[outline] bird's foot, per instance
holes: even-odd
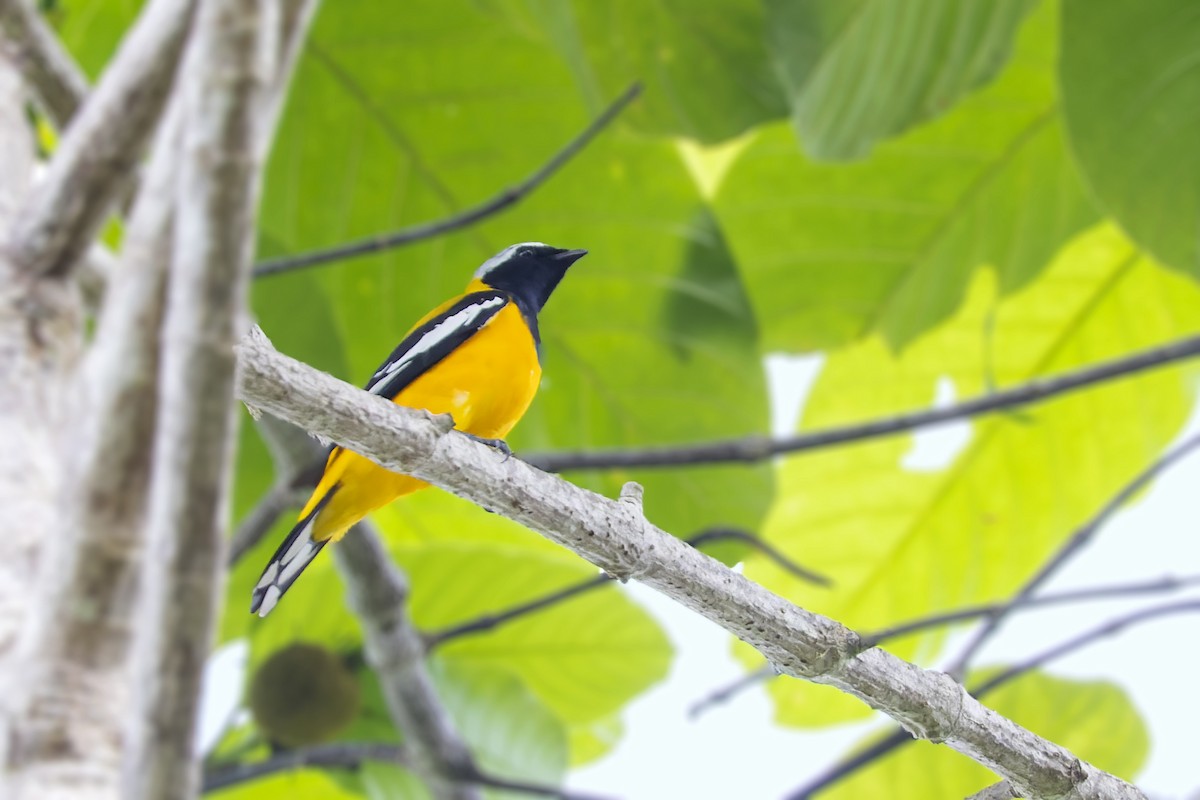
[[[468,433],[464,433],[468,438],[497,450],[503,454],[505,463],[512,455],[512,450],[505,440],[500,438],[491,438],[481,437]]]

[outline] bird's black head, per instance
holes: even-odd
[[[475,273],[475,279],[490,287],[511,294],[526,315],[536,316],[571,265],[586,254],[587,250],[573,250],[558,248],[535,242],[529,242],[512,245],[486,261]]]

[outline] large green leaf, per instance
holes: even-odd
[[[786,125],[766,126],[729,169],[715,199],[716,212],[745,278],[767,348],[796,352],[835,346],[873,332],[883,332],[894,346],[906,344],[955,310],[975,269],[990,264],[1000,271],[1003,291],[1014,291],[1035,276],[1064,241],[1096,217],[1062,142],[1054,80],[1056,29],[1055,5],[1048,2],[1023,26],[1012,61],[993,85],[962,102],[952,113],[877,148],[869,160],[849,165],[818,164],[797,152]]]
[[[1101,681],[1076,681],[1035,671],[985,697],[985,704],[1106,772],[1131,780],[1147,758],[1149,742],[1146,726],[1125,692],[1114,684]],[[834,800],[870,797],[908,798],[965,797],[998,780],[996,775],[978,763],[945,747],[922,741],[906,744],[902,749],[861,770],[821,795]]]
[[[1190,0],[1148,0],[1132,3],[1115,0],[1064,0],[1061,73],[1064,108],[1071,146],[1098,199],[1140,245],[1167,264],[1200,276],[1200,151],[1196,146],[1200,130],[1200,5]]]
[[[775,61],[789,89],[793,123],[805,150],[816,160],[852,159],[865,156],[876,142],[945,112],[963,95],[995,76],[1010,54],[1016,28],[1038,0],[973,3],[954,0],[768,0],[768,27]]]
[[[520,676],[535,695],[567,723],[583,723],[608,716],[621,708],[629,699],[665,677],[672,649],[656,623],[613,586],[598,589],[508,624],[492,632],[458,639],[444,646],[442,654],[457,661],[502,666]],[[425,629],[436,629],[504,609],[594,576],[596,572],[572,557],[533,554],[522,548],[465,546],[449,542],[440,546],[428,544],[399,555],[413,578],[412,616]]]
[[[913,437],[899,436],[790,458],[781,469],[782,496],[767,525],[767,539],[831,576],[836,584],[832,592],[803,584],[761,558],[750,561],[746,573],[766,586],[864,632],[931,613],[1007,596],[1078,526],[1161,451],[1183,423],[1194,402],[1194,367],[1167,368],[1072,394],[1016,412],[974,419],[971,440],[944,470],[912,470],[902,464]],[[1112,228],[1100,226],[1069,244],[1042,278],[1022,292],[997,301],[992,281],[983,276],[956,317],[897,357],[877,338],[830,355],[806,405],[802,427],[808,429],[884,416],[930,403],[939,378],[953,380],[957,396],[966,397],[1130,352],[1200,331],[1200,291],[1189,281],[1150,262]],[[866,708],[831,690],[820,693],[799,681],[773,683],[779,718],[791,724],[816,724],[864,712]],[[940,638],[929,635],[895,645],[903,655],[930,655]]]
[[[673,145],[609,131],[518,208],[478,228],[407,249],[324,269],[308,293],[327,297],[335,324],[327,335],[343,343],[349,380],[364,381],[417,317],[462,288],[480,261],[513,241],[538,239],[592,250],[566,278],[542,316],[543,390],[511,441],[522,450],[674,442],[763,430],[767,406],[754,317],[719,231]],[[570,69],[553,49],[486,4],[426,2],[397,15],[388,7],[324,5],[268,169],[260,248],[266,253],[295,251],[442,215],[492,194],[526,174],[582,128],[591,112],[576,90]],[[615,495],[622,481],[634,476],[647,484],[647,513],[666,528],[684,533],[715,523],[757,527],[773,492],[770,469],[763,467],[577,477],[590,487]],[[283,301],[287,311],[267,331],[284,351],[306,359],[305,337],[326,323],[312,315],[303,291],[286,288],[303,275],[265,281],[255,294],[256,311]]]
[[[565,775],[568,756],[567,734],[563,724],[535,698],[518,678],[492,666],[447,657],[434,660],[433,675],[443,702],[479,766],[491,775],[552,785],[560,784]]]
[[[764,38],[764,12],[759,0],[615,0],[544,0],[526,5],[531,25],[543,28],[550,40],[557,44],[583,90],[596,104],[637,79],[645,84],[645,100],[629,117],[639,129],[658,134],[683,136],[710,143],[733,137],[761,122],[784,118],[788,108]]]

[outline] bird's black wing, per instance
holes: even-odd
[[[437,364],[470,338],[510,302],[508,295],[497,290],[465,294],[458,302],[412,331],[397,347],[371,378],[365,388],[372,393],[392,399],[422,374]]]

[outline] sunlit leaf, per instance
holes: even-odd
[[[781,469],[782,496],[767,525],[767,539],[834,578],[833,591],[803,585],[762,558],[752,559],[746,573],[770,588],[865,632],[935,612],[1007,596],[1073,531],[1162,450],[1182,425],[1194,399],[1194,367],[1163,368],[1013,412],[974,419],[970,441],[943,469],[911,470],[902,465],[913,437],[900,436],[793,457]],[[1040,280],[1018,293],[996,301],[993,281],[981,278],[957,316],[897,357],[877,338],[830,355],[805,407],[803,429],[883,416],[929,403],[939,377],[953,381],[957,395],[964,398],[1123,354],[1200,331],[1200,291],[1189,281],[1150,262],[1110,227],[1100,227],[1078,238],[1064,250]],[[771,687],[779,718],[791,724],[816,724],[866,710],[829,689],[820,694],[798,681],[775,681]],[[904,655],[929,654],[940,633],[893,645]]]

